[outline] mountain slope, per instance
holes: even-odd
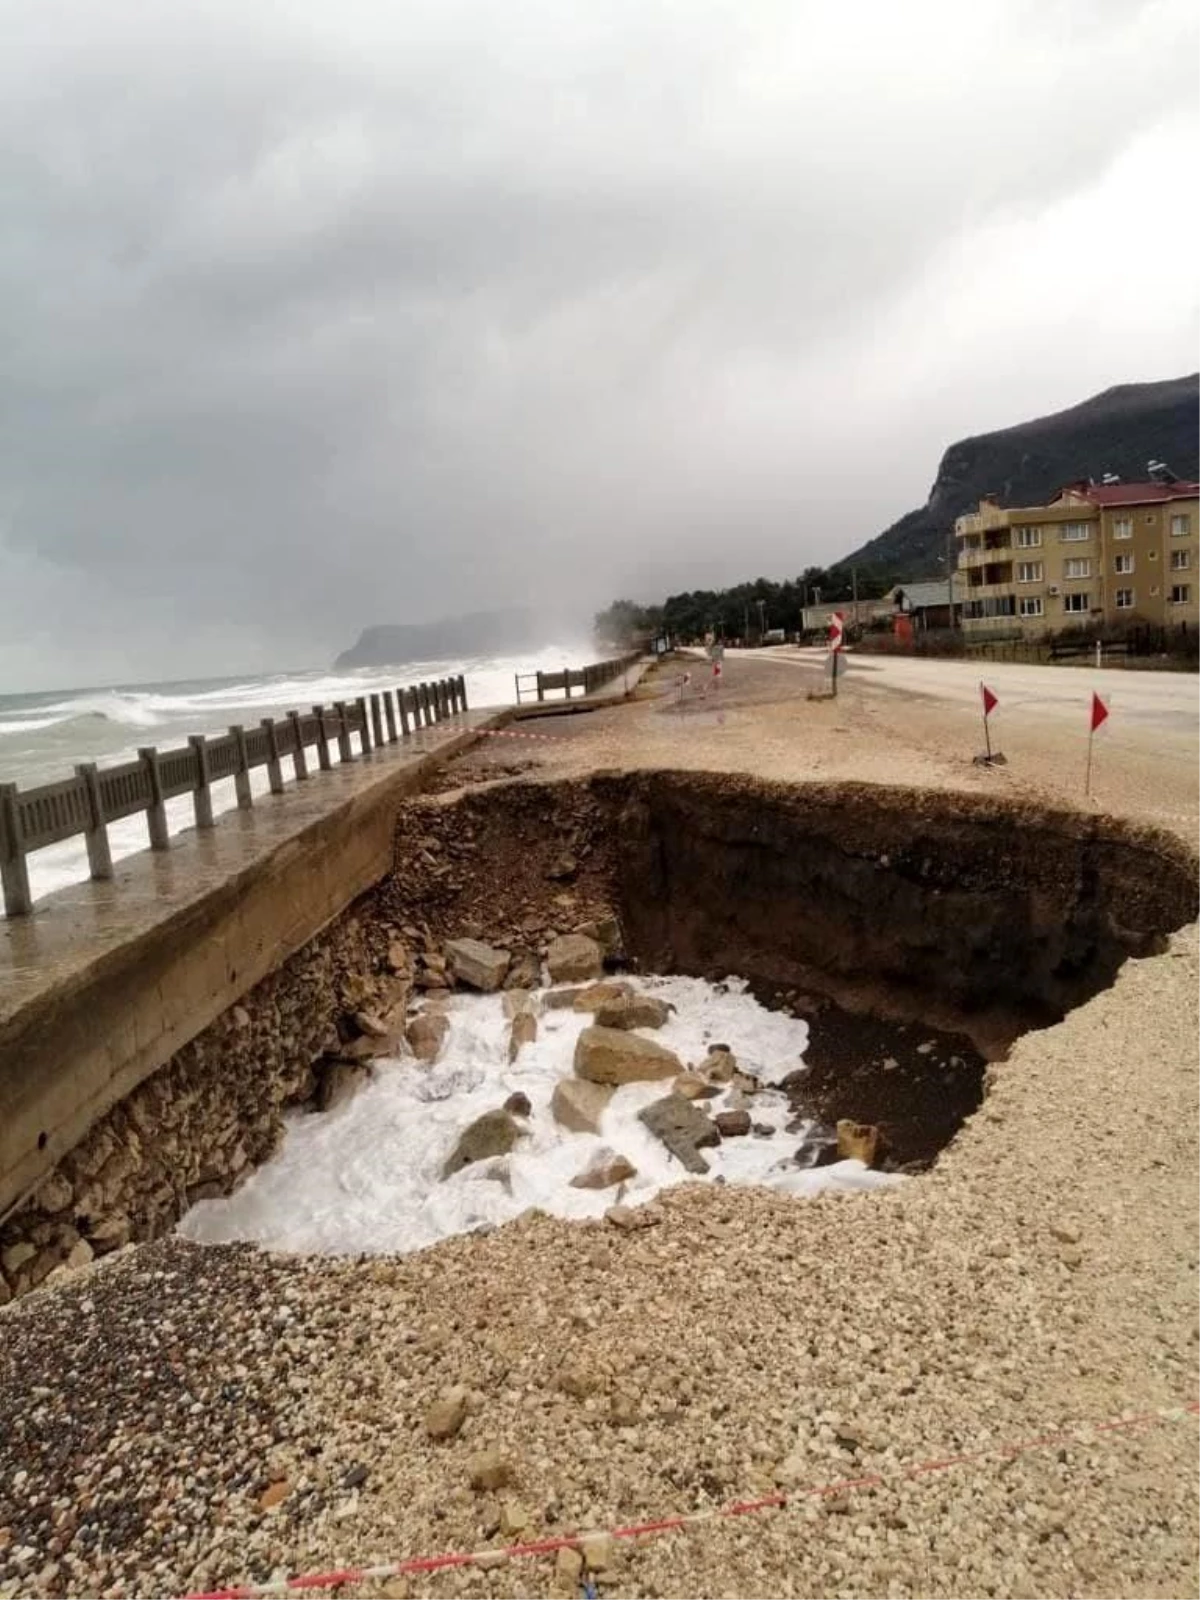
[[[955,517],[976,505],[981,496],[994,493],[1005,505],[1040,504],[1069,481],[1115,473],[1128,480],[1144,480],[1149,459],[1162,458],[1181,478],[1200,476],[1200,374],[1171,380],[1116,386],[1067,410],[1006,429],[961,440],[945,452],[926,506],[910,512],[843,560],[909,580],[939,574],[938,556],[944,556]]]

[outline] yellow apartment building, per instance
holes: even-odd
[[[1003,508],[993,499],[981,499],[977,510],[956,519],[957,566],[965,582],[962,591],[962,625],[966,632],[1042,633],[1076,625],[1123,622],[1169,626],[1200,621],[1197,556],[1200,527],[1200,484],[1151,481],[1141,483],[1069,484],[1046,506]]]

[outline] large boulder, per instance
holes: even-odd
[[[456,980],[480,991],[491,992],[499,989],[509,969],[510,956],[508,951],[496,949],[475,938],[463,938],[447,942],[445,949],[446,963]]]
[[[580,1189],[598,1190],[615,1186],[637,1175],[636,1168],[625,1156],[604,1146],[595,1152],[584,1169],[571,1180],[571,1186]]]
[[[582,1031],[576,1043],[574,1066],[576,1075],[595,1083],[617,1086],[631,1082],[648,1081],[678,1077],[683,1071],[683,1064],[674,1053],[653,1041],[631,1032],[589,1025]]]
[[[507,1110],[494,1110],[481,1115],[463,1131],[453,1151],[443,1166],[442,1178],[448,1178],[472,1163],[505,1154],[512,1150],[524,1132]]]
[[[315,1098],[317,1109],[322,1112],[328,1112],[349,1100],[368,1081],[369,1071],[364,1065],[348,1061],[327,1059],[319,1063],[316,1094]]]
[[[720,1133],[709,1117],[692,1102],[676,1094],[670,1094],[646,1107],[639,1114],[639,1119],[689,1171],[698,1174],[706,1174],[709,1170],[709,1162],[699,1153],[700,1148],[720,1144]]]
[[[571,934],[558,937],[551,943],[547,952],[546,963],[551,982],[556,984],[585,981],[599,977],[603,970],[603,949],[598,942],[583,935]]]
[[[649,996],[635,993],[604,1001],[595,1012],[595,1021],[598,1026],[625,1029],[648,1028],[660,1028],[668,1021],[673,1009],[668,1002]]]
[[[599,1134],[602,1118],[614,1092],[611,1087],[575,1078],[565,1078],[556,1084],[551,1101],[551,1111],[554,1118],[562,1127],[575,1132]]]

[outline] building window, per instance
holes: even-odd
[[[1042,530],[1040,526],[1024,526],[1016,528],[1016,543],[1018,548],[1031,548],[1042,547]]]
[[[1092,527],[1090,523],[1084,522],[1070,522],[1062,524],[1060,531],[1060,537],[1063,542],[1085,542],[1091,537]]]
[[[1132,554],[1119,554],[1114,559],[1114,573],[1119,574],[1132,574],[1134,570],[1134,558]]]
[[[1170,604],[1185,605],[1190,602],[1190,585],[1173,585],[1170,591]]]
[[[1038,582],[1042,581],[1044,573],[1044,564],[1040,561],[1017,563],[1017,581],[1023,583]]]
[[[1018,614],[1022,617],[1041,617],[1043,613],[1043,599],[1039,596],[1021,596],[1018,602]]]
[[[1132,609],[1134,605],[1134,590],[1127,588],[1118,588],[1115,593],[1115,604],[1117,609]]]
[[[1063,596],[1063,607],[1065,613],[1085,613],[1090,609],[1088,593],[1074,593]]]
[[[1175,514],[1171,515],[1170,532],[1172,537],[1187,537],[1190,531],[1190,514],[1183,514]]]
[[[1172,550],[1171,555],[1171,570],[1180,571],[1190,569],[1190,552],[1186,550]]]
[[[1064,563],[1064,570],[1063,575],[1065,579],[1081,579],[1091,577],[1091,558],[1067,558]]]
[[[1113,539],[1130,539],[1133,535],[1133,518],[1124,517],[1113,520]]]

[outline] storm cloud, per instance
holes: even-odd
[[[1195,366],[1196,11],[1189,1],[921,0],[901,5],[523,0],[346,0],[156,7],[130,0],[8,0],[0,65],[0,688],[322,665],[366,625],[532,601],[552,620],[587,615],[620,592],[641,597],[834,559],[924,498],[942,448],[954,438],[1052,411],[1115,382],[1170,376]]]

